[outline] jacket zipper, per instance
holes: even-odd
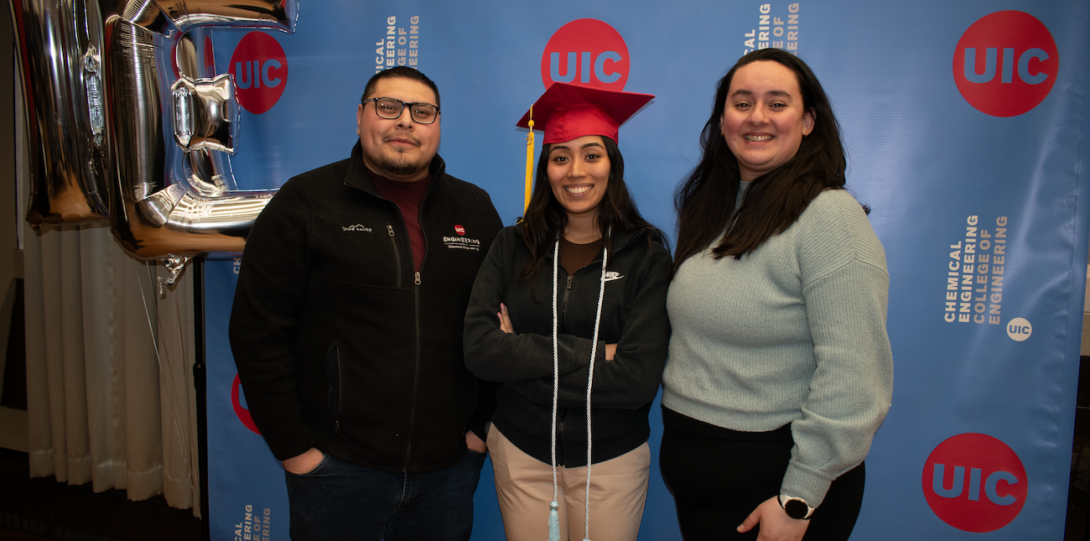
[[[414,309],[415,331],[415,347],[414,376],[408,433],[408,439],[403,467],[403,472],[407,473],[412,454],[413,437],[415,425],[415,415],[417,407],[417,399],[421,368],[421,332],[420,309],[420,295],[421,275],[414,267]],[[420,223],[421,233],[425,240],[424,258],[422,259],[421,270],[427,253],[427,237],[422,223]],[[400,288],[400,265],[399,268],[399,281],[398,285]]]
[[[334,432],[340,434],[340,424],[339,415],[342,409],[343,403],[343,380],[342,367],[338,344],[334,343],[331,347],[331,352],[335,352],[335,373],[337,394],[336,405],[329,399],[331,411],[334,422]],[[332,385],[330,388],[330,395],[333,391]]]
[[[396,287],[400,288],[402,284],[402,275],[401,260],[396,238],[392,224],[387,223],[388,234],[391,239],[391,243],[393,248],[395,264],[396,264]]]
[[[556,444],[557,466],[565,465],[566,449],[564,442],[564,432],[565,422],[568,412],[568,408],[564,408],[560,418],[557,422],[557,433]],[[567,276],[561,304],[560,313],[558,316],[558,327],[563,329],[563,315],[566,314],[566,310],[573,284],[574,275]]]
[[[413,390],[411,400],[409,424],[407,428],[407,439],[405,455],[403,466],[403,472],[407,472],[412,450],[414,424],[415,424],[416,398],[419,381],[420,346],[419,330],[420,326],[419,315],[419,273],[414,272],[415,276],[414,282],[417,287],[414,288],[414,315],[416,331],[415,344],[415,360]],[[387,221],[387,228],[393,248],[397,274],[396,287],[400,288],[402,284],[402,262],[393,225]]]
[[[421,349],[420,338],[420,273],[415,271],[414,303],[415,325],[415,350],[414,377],[412,395],[412,403],[410,411],[409,428],[409,436],[403,468],[403,472],[407,473],[412,451],[412,436],[414,432],[415,418],[419,382],[420,378]]]
[[[340,426],[339,413],[343,408],[343,397],[344,393],[343,386],[343,379],[342,366],[338,348],[336,357],[338,381],[338,398],[337,409],[338,413],[335,419],[335,433],[340,433]]]
[[[566,280],[566,284],[562,300],[561,307],[561,313],[566,313],[566,310],[569,298],[573,283],[574,276],[568,276]]]
[[[564,442],[564,430],[565,420],[568,413],[568,408],[564,408],[563,413],[564,419],[558,420],[557,449],[557,461],[558,465],[565,465],[566,449]],[[565,314],[571,291],[573,286],[573,281],[575,276],[574,274],[567,277],[561,304],[560,315]],[[589,264],[577,270],[575,274],[578,274],[581,270],[594,264],[597,258]],[[563,319],[561,316],[557,326],[563,328]],[[599,263],[598,268],[601,268]]]

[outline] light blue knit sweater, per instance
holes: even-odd
[[[738,261],[731,257],[712,259],[710,249],[683,262],[669,289],[668,310],[673,330],[663,384],[663,405],[679,413],[721,427],[742,431],[770,431],[791,422],[795,447],[780,490],[818,507],[834,479],[862,462],[889,407],[892,393],[892,356],[885,327],[889,278],[883,249],[859,203],[845,190],[827,190],[815,198],[795,224]]]

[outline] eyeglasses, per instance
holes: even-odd
[[[406,106],[408,106],[412,120],[421,124],[429,124],[434,123],[439,114],[439,108],[434,105],[423,103],[407,103],[396,99],[384,97],[371,98],[361,103],[365,104],[374,100],[376,113],[379,117],[387,119],[398,119]]]

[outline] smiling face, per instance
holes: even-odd
[[[380,118],[375,112],[375,102],[358,105],[357,120],[364,163],[373,172],[395,181],[412,182],[422,180],[426,177],[428,168],[437,151],[440,139],[440,117],[431,124],[421,124],[413,121],[408,110],[404,110],[397,119]],[[424,83],[402,77],[390,77],[379,80],[368,98],[381,97],[393,98],[408,103],[436,103],[435,93]]]
[[[737,69],[731,81],[721,122],[723,135],[730,150],[737,160],[742,182],[748,182],[783,165],[797,153],[803,138],[814,129],[814,113],[805,109],[796,75],[788,68],[774,61],[756,61]]]
[[[547,169],[548,177],[554,196],[567,212],[570,220],[576,216],[595,216],[606,191],[611,165],[601,136],[589,135],[564,142],[551,144]]]

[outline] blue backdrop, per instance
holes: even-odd
[[[1063,539],[1088,242],[1087,176],[1090,124],[1087,118],[1090,6],[1087,2],[982,1],[877,3],[858,0],[765,3],[740,1],[595,3],[561,0],[543,3],[328,1],[303,3],[295,35],[270,33],[284,50],[284,62],[269,63],[275,52],[243,45],[247,30],[216,30],[213,35],[217,73],[261,65],[266,86],[238,92],[244,109],[233,172],[241,189],[276,188],[293,175],[347,157],[356,139],[354,114],[365,83],[378,68],[413,63],[437,83],[442,94],[442,154],[452,174],[485,187],[508,225],[522,212],[525,132],[513,126],[544,89],[549,75],[658,96],[621,129],[619,145],[626,160],[626,179],[647,219],[673,232],[672,192],[699,157],[698,135],[710,112],[715,82],[749,48],[773,46],[792,50],[809,63],[833,101],[849,155],[848,186],[860,201],[872,206],[871,221],[886,249],[891,279],[888,327],[896,365],[893,406],[867,458],[867,493],[853,539]],[[211,538],[287,539],[287,512],[281,470],[259,436],[245,427],[245,396],[231,400],[235,369],[225,334],[238,261],[224,253],[206,262]],[[671,499],[655,467],[640,539],[680,539]],[[474,540],[504,538],[488,465],[478,490]],[[652,418],[652,451],[655,464],[662,423],[655,408]],[[249,111],[270,95],[279,98],[261,115]]]

